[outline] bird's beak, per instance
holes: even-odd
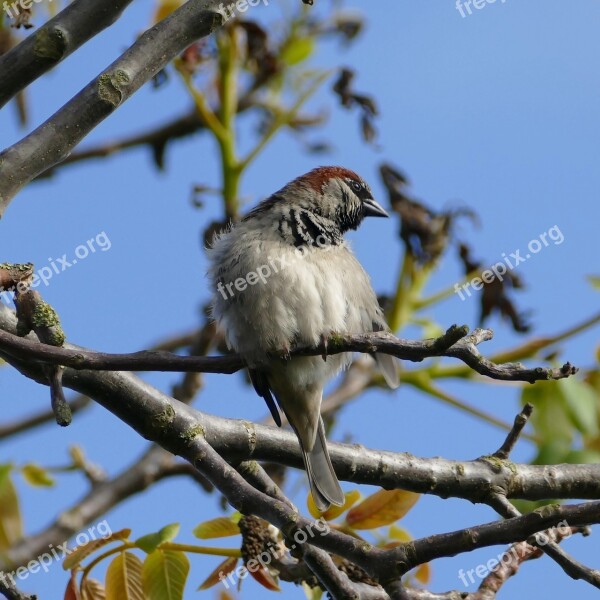
[[[366,216],[385,217],[389,217],[388,213],[384,210],[382,206],[373,199],[372,198],[363,201],[364,211],[364,215]]]

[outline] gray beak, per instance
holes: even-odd
[[[373,199],[371,198],[363,201],[364,213],[365,217],[371,216],[378,217],[389,217],[388,213],[384,210],[382,206]]]

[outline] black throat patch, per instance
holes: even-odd
[[[296,247],[304,246],[315,247],[323,247],[333,245],[340,245],[343,241],[343,237],[341,232],[334,222],[305,209],[299,208],[293,208],[285,215],[283,215],[279,223],[278,230],[283,239],[290,242]]]

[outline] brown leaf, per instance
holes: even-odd
[[[79,591],[76,578],[77,572],[73,570],[66,588],[64,596],[64,600],[80,600]]]
[[[197,591],[205,590],[211,588],[228,575],[235,570],[239,559],[231,557],[226,559],[215,568],[198,588]]]
[[[260,584],[267,589],[273,591],[281,591],[277,581],[266,568],[262,566],[256,570],[249,570],[252,577]]]

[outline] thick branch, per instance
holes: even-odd
[[[176,56],[196,40],[208,35],[223,22],[223,16],[217,12],[220,3],[215,0],[190,0],[164,20],[147,31],[119,58],[49,119],[30,134],[0,154],[0,217],[20,189],[41,173],[64,159],[84,137]]]
[[[110,2],[103,0],[75,0],[56,16],[41,27],[15,47],[0,57],[0,109],[4,106],[10,99],[32,82],[51,69],[89,40],[116,21],[132,0],[114,0]]]
[[[291,538],[296,528],[309,526],[309,522],[284,503],[273,499],[248,484],[223,458],[235,461],[245,457],[263,458],[261,449],[270,448],[265,458],[298,466],[301,462],[296,440],[291,434],[246,422],[221,419],[200,413],[166,396],[129,373],[78,371],[65,369],[65,384],[96,399],[146,438],[187,459],[223,493],[231,504],[242,512],[258,515],[274,524]],[[544,497],[560,497],[554,490],[562,484],[575,497],[583,497],[595,487],[595,498],[600,497],[599,465],[568,465],[541,467],[509,464],[496,458],[485,458],[469,463],[459,463],[437,459],[419,459],[406,455],[378,452],[332,444],[332,458],[340,478],[438,494],[444,497],[455,495],[481,501],[500,490],[522,497],[529,486],[537,490],[545,488]],[[362,542],[336,531],[314,539],[314,544],[325,550],[347,558],[386,584],[421,563],[487,546],[524,539],[565,519],[572,526],[600,522],[600,501],[568,507],[548,507],[526,516],[418,540],[391,550],[365,547]],[[20,362],[7,354],[8,361],[26,375],[45,382],[40,365]],[[0,311],[0,326],[14,328],[14,315],[3,306]],[[410,472],[405,485],[398,485],[398,474]]]
[[[455,497],[486,503],[494,494],[503,493],[506,497],[534,500],[553,498],[600,499],[600,464],[547,466],[517,464],[492,457],[485,457],[472,461],[420,458],[408,454],[370,450],[358,445],[330,444],[330,452],[339,478],[357,483],[376,485],[391,489],[398,488],[445,497]],[[284,430],[239,420],[228,419],[203,413],[176,401],[132,374],[121,372],[78,371],[66,369],[63,378],[64,385],[92,398],[148,439],[154,439],[164,447],[172,443],[176,452],[183,439],[203,433],[210,444],[228,460],[239,461],[250,459],[269,461],[300,468],[302,461],[296,438],[292,433]],[[47,385],[41,366],[35,362],[16,359],[0,350],[0,355],[26,376]],[[13,312],[0,304],[0,329],[15,331],[16,321]]]

